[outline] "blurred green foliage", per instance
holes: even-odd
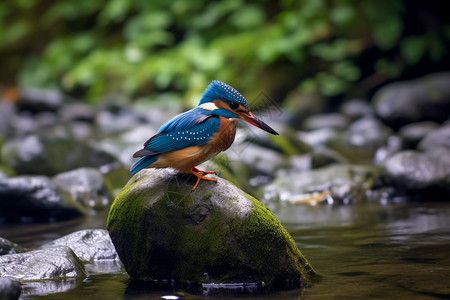
[[[282,97],[294,90],[301,93],[317,92],[327,96],[345,96],[364,95],[372,89],[387,81],[448,68],[448,53],[450,37],[450,24],[446,11],[432,1],[327,0],[279,1],[257,0],[188,1],[106,0],[87,1],[69,0],[54,1],[48,0],[9,0],[0,2],[0,77],[4,89],[9,85],[58,88],[92,102],[107,93],[121,93],[134,97],[156,92],[183,91],[183,100],[189,105],[194,104],[205,87],[214,78],[231,84],[251,98],[263,89]]]

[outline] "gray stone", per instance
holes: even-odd
[[[70,248],[65,246],[59,246],[57,247],[49,247],[28,252],[0,256],[0,277],[8,277],[21,282],[24,281],[32,281],[48,279],[62,279],[74,277],[85,277],[86,275],[83,265]]]
[[[2,255],[19,253],[26,251],[22,247],[17,244],[10,241],[4,238],[0,237],[0,256]]]
[[[109,205],[112,197],[107,188],[102,175],[97,169],[91,168],[81,168],[58,174],[52,179],[58,184],[70,193],[73,199],[81,203],[86,207],[96,209],[103,209]]]
[[[294,203],[300,203],[305,202],[313,204],[324,201],[330,204],[348,204],[362,201],[366,199],[366,191],[373,187],[379,176],[379,169],[373,166],[365,165],[334,164],[323,168],[300,172],[287,172],[283,174],[280,173],[274,181],[264,189],[266,201],[277,199]]]
[[[182,282],[201,283],[206,276],[210,282],[255,282],[259,284],[263,281],[269,285],[285,285],[287,281],[297,286],[301,277],[304,283],[310,282],[318,277],[300,252],[287,232],[264,205],[252,197],[244,193],[225,180],[212,175],[207,176],[217,179],[217,183],[202,181],[194,192],[190,192],[197,178],[187,174],[182,174],[166,169],[155,170],[150,169],[141,171],[132,178],[115,200],[110,210],[107,225],[111,238],[130,277],[141,279],[170,279]]]
[[[16,107],[10,103],[7,102],[0,98],[0,136],[9,136],[13,135],[13,119],[15,123],[16,111]]]
[[[374,115],[374,112],[368,101],[359,99],[353,99],[343,103],[339,109],[340,113],[341,113],[346,116],[351,120],[355,120],[359,119],[363,117]]]
[[[109,163],[118,162],[114,156],[99,149],[89,143],[85,140],[76,140],[70,137],[48,135],[44,134],[31,135],[19,140],[10,141],[3,146],[2,155],[4,162],[20,174],[43,174],[48,176],[52,176],[62,172],[85,166],[94,167],[100,167]]]
[[[422,138],[424,138],[427,133],[439,127],[438,123],[430,121],[424,121],[422,122],[411,123],[401,127],[398,131],[399,136],[403,139],[406,147],[410,149],[415,149]]]
[[[450,192],[450,149],[442,147],[427,151],[423,153],[412,150],[403,151],[398,153],[384,161],[382,165],[386,174],[387,178],[394,186],[411,191],[424,191],[426,196],[427,192],[432,195],[441,193],[441,196],[446,196],[440,192]]]
[[[450,122],[449,122],[435,129],[429,131],[420,142],[418,146],[418,149],[425,151],[436,148],[440,147],[444,147],[450,149]]]
[[[33,113],[45,111],[56,111],[63,105],[67,98],[60,92],[55,90],[35,89],[25,89],[20,92],[20,97],[17,103],[18,107],[22,110],[27,110],[33,112]]]
[[[373,117],[366,117],[356,121],[349,125],[348,130],[344,130],[335,128],[326,128],[318,129],[308,132],[299,132],[300,139],[313,148],[314,161],[313,166],[322,166],[329,162],[354,163],[366,164],[371,163],[378,148],[386,144],[388,138],[394,134],[392,130]]]
[[[72,250],[81,261],[85,263],[91,263],[95,261],[114,260],[119,260],[117,253],[107,231],[102,229],[89,229],[85,230],[81,230],[70,234],[53,241],[41,247],[44,248],[59,246],[66,246],[72,249]]]
[[[120,160],[123,164],[127,166],[131,166],[136,159],[132,157],[133,155],[143,143],[157,132],[158,128],[153,126],[145,125],[140,125],[133,128],[123,133],[117,134],[110,136],[104,138],[99,141],[99,145],[101,148],[109,153],[111,153]]]
[[[349,127],[349,135],[348,139],[351,144],[357,146],[373,150],[375,150],[379,147],[386,144],[387,138],[394,134],[394,133],[391,129],[383,124],[377,119],[373,117],[364,117],[366,118],[359,119],[352,123]]]
[[[409,123],[428,120],[439,122],[443,122],[448,118],[450,111],[450,76],[450,72],[445,72],[428,75],[415,80],[392,83],[387,85],[382,88],[375,94],[373,103],[377,114],[386,122],[395,128],[398,128]]]
[[[307,131],[312,130],[324,128],[331,128],[329,127],[344,129],[348,126],[349,122],[347,117],[339,113],[329,113],[325,114],[321,114],[315,115],[310,116],[304,120],[303,120],[302,124],[302,128]]]
[[[120,107],[115,110],[114,109],[108,110],[102,110],[98,112],[95,118],[95,122],[97,130],[97,135],[101,137],[109,136],[115,134],[122,133],[142,124],[143,120],[135,111],[121,107]]]
[[[80,102],[75,102],[77,103],[72,103],[64,105],[59,111],[62,121],[67,122],[79,121],[83,122],[92,123],[94,122],[95,113],[93,109],[90,105]]]
[[[21,290],[20,283],[10,278],[0,278],[0,299],[5,300],[14,300],[19,299],[19,298],[21,294]]]
[[[397,153],[402,150],[403,150],[403,140],[400,138],[396,136],[390,136],[387,140],[386,145],[379,148],[377,150],[375,154],[373,159],[374,163],[378,164],[382,162],[396,153]]]
[[[0,180],[0,217],[5,220],[18,221],[44,221],[79,216],[85,213],[83,207],[72,199],[69,194],[62,189],[49,178],[44,176],[17,176]]]
[[[270,149],[253,144],[249,143],[244,146],[233,148],[233,147],[227,150],[226,154],[231,163],[236,162],[234,161],[243,163],[249,167],[263,174],[273,174],[277,169],[281,165],[285,163],[285,157],[280,153]]]

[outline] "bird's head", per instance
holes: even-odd
[[[220,81],[215,80],[206,88],[198,105],[200,108],[211,111],[212,114],[232,119],[234,118],[241,119],[274,135],[278,135],[278,133],[265,123],[252,114],[249,110],[249,106],[247,101],[240,93],[230,86]]]

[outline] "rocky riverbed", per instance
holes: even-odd
[[[239,128],[235,144],[225,153],[206,163],[205,168],[217,171],[217,175],[224,178],[265,203],[284,202],[299,204],[349,205],[366,201],[379,201],[384,202],[450,200],[450,85],[450,73],[438,73],[414,80],[387,85],[378,91],[370,101],[355,99],[346,102],[333,112],[327,112],[324,107],[311,115],[300,109],[268,111],[262,118],[279,132],[281,136],[273,137],[246,126]],[[112,97],[93,105],[88,105],[55,91],[41,90],[23,90],[17,103],[0,100],[0,224],[17,223],[57,222],[85,216],[99,215],[110,207],[113,199],[130,178],[127,171],[133,161],[132,155],[148,137],[154,134],[163,121],[181,111],[164,102],[129,101],[120,97]],[[1,281],[0,285],[11,286],[13,296],[17,285],[14,280],[25,282],[41,279],[79,278],[100,270],[87,267],[100,259],[85,256],[91,246],[99,250],[110,242],[95,238],[104,231],[73,234],[90,235],[90,242],[75,242],[87,245],[84,251],[75,251],[75,246],[56,240],[48,246],[37,249],[25,249],[11,241],[0,239],[0,275],[15,279]],[[49,265],[60,264],[66,266],[57,272],[42,273],[44,267],[32,271],[28,268],[14,268],[14,274],[11,266],[23,266],[39,257],[48,257],[40,263]],[[107,260],[118,261],[112,254],[113,248],[105,246]]]

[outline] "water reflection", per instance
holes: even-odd
[[[412,298],[419,299],[450,298],[450,289],[444,278],[450,277],[450,218],[448,218],[450,207],[449,203],[406,203],[384,206],[372,202],[350,206],[331,207],[283,206],[273,208],[280,220],[287,220],[285,226],[292,234],[299,247],[310,262],[323,277],[323,281],[307,291],[304,299],[366,299],[370,298],[385,299],[401,299]]]
[[[247,299],[394,299],[425,299],[450,298],[450,287],[448,283],[450,270],[450,203],[439,203],[407,202],[382,205],[376,201],[346,206],[309,205],[270,204],[270,208],[291,234],[299,247],[312,265],[323,277],[322,281],[304,290],[295,290],[244,296]],[[23,285],[22,299],[161,299],[166,296],[181,299],[205,299],[200,288],[197,292],[187,286],[158,288],[145,284],[136,284],[132,282],[121,268],[121,264],[114,265],[92,265],[87,268],[93,268],[91,274],[101,271],[106,274],[90,275],[84,280],[77,279],[60,281],[29,282]],[[104,224],[104,220],[86,218],[63,223],[43,224],[34,226],[26,225],[9,226],[4,236],[15,242],[26,241],[26,247],[38,247],[47,241],[84,228],[93,228],[97,225]],[[213,299],[242,299],[243,295],[215,294]]]
[[[69,279],[63,280],[58,281],[48,280],[36,282],[29,282],[22,284],[22,297],[31,295],[35,296],[40,295],[45,295],[64,292],[76,287],[81,281],[81,279]]]

